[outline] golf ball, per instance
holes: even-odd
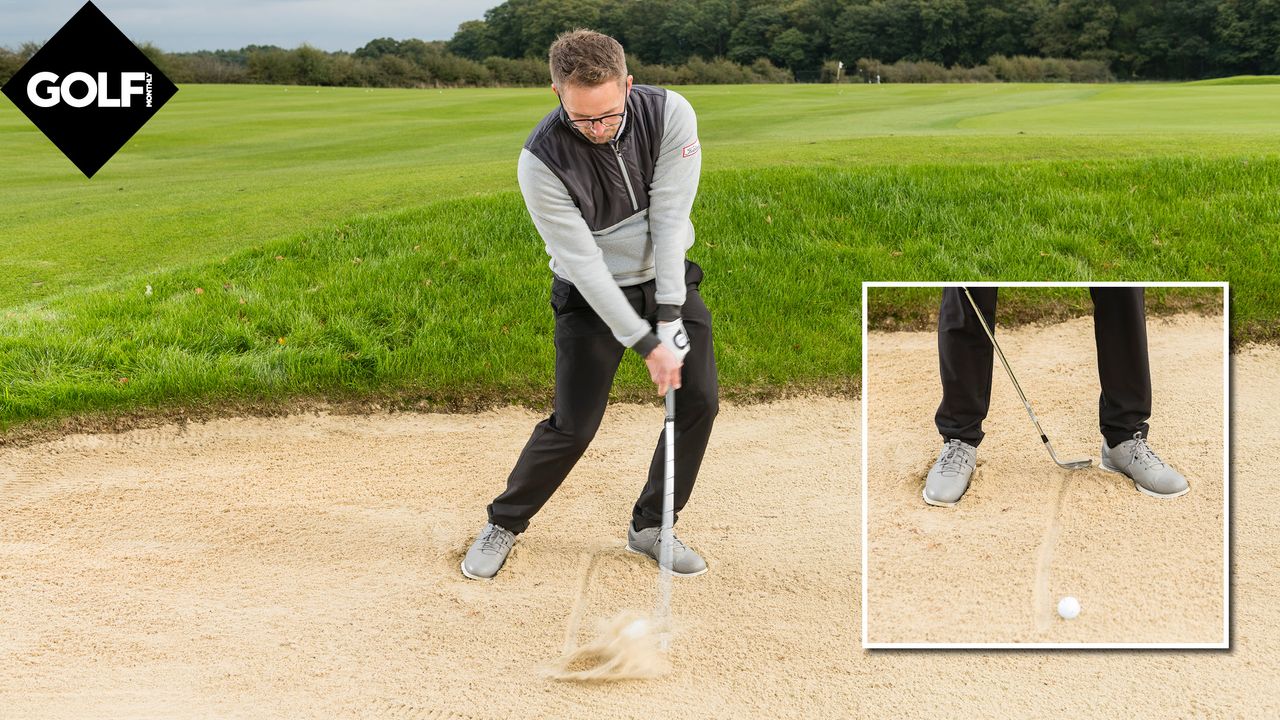
[[[1057,608],[1059,615],[1066,620],[1071,620],[1075,618],[1079,615],[1081,607],[1079,602],[1074,596],[1065,596],[1059,602]]]
[[[629,638],[639,638],[646,634],[648,629],[648,623],[643,619],[637,619],[626,625],[622,632]]]

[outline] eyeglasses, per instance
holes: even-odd
[[[607,130],[619,127],[623,122],[627,113],[625,109],[620,113],[612,114],[591,118],[580,119],[576,120],[569,118],[567,110],[563,107],[563,100],[560,100],[563,120],[582,132],[590,132],[597,123]],[[624,109],[626,101],[629,97],[629,88],[624,99]]]
[[[566,121],[574,127],[581,131],[588,132],[593,129],[594,125],[598,123],[605,129],[611,129],[620,126],[626,115],[625,109],[622,113],[613,114],[592,118],[576,120],[569,119],[566,112]]]

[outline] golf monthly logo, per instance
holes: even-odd
[[[64,154],[86,177],[92,178],[179,89],[91,2],[86,4],[0,89]]]
[[[131,72],[121,73],[121,94],[114,99],[110,98],[109,73],[99,72],[96,79],[85,72],[73,72],[60,80],[56,73],[44,71],[35,73],[27,83],[27,98],[40,108],[51,108],[63,101],[74,107],[85,107],[96,102],[98,107],[131,107],[131,96],[145,94],[146,107],[152,107],[153,99],[152,91],[153,75],[146,72]],[[77,82],[85,87],[84,94],[78,97],[73,93]]]

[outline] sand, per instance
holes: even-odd
[[[680,518],[680,534],[705,554],[714,571],[674,582],[673,673],[660,681],[635,681],[607,688],[550,681],[542,671],[566,650],[596,640],[600,622],[627,610],[649,613],[657,600],[657,565],[624,549],[626,523],[664,419],[660,405],[611,407],[594,445],[513,551],[503,572],[491,583],[464,579],[458,565],[538,416],[521,408],[471,415],[296,416],[283,419],[238,418],[103,436],[78,435],[36,446],[0,451],[0,465],[9,469],[1,498],[0,592],[0,706],[18,717],[363,717],[651,717],[689,706],[748,714],[807,702],[821,678],[809,675],[815,652],[832,659],[853,653],[854,506],[855,400],[822,399],[723,409],[693,501]],[[826,572],[814,575],[791,557],[822,557]],[[837,693],[853,703],[853,687]]]
[[[940,398],[935,333],[870,333],[868,348],[868,640],[872,643],[948,642],[953,643],[1224,643],[1224,595],[1223,318],[1180,316],[1172,320],[1152,319],[1148,332],[1153,385],[1152,448],[1186,476],[1193,490],[1181,498],[1160,500],[1138,493],[1126,477],[1097,468],[1101,439],[1097,421],[1098,385],[1091,318],[1001,333],[1000,342],[1059,457],[1093,456],[1096,465],[1090,470],[1065,471],[1053,463],[997,359],[991,402],[973,482],[956,508],[929,507],[920,499],[925,477],[942,444],[932,421]],[[1081,616],[1070,623],[1057,616],[1056,605],[1064,595],[1080,599]]]
[[[711,563],[711,572],[676,584],[672,673],[659,679],[607,684],[563,683],[540,672],[567,648],[590,643],[598,623],[623,610],[650,610],[656,590],[654,565],[623,550],[622,527],[662,420],[660,407],[613,406],[593,448],[516,548],[508,568],[489,584],[462,579],[457,562],[538,415],[518,408],[465,416],[403,414],[237,418],[101,436],[73,436],[0,454],[0,715],[7,718],[308,717],[482,718],[861,717],[1043,717],[1274,716],[1279,713],[1277,567],[1280,483],[1270,470],[1280,438],[1280,348],[1257,348],[1236,357],[1236,395],[1234,649],[1229,652],[961,652],[861,650],[857,402],[846,399],[796,399],[765,405],[723,407],[701,481],[679,530]]]

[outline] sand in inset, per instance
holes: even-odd
[[[1191,493],[1165,501],[1137,493],[1129,478],[1097,468],[1101,440],[1097,416],[1099,388],[1091,318],[1054,325],[1001,330],[1000,343],[1059,456],[1093,455],[1093,469],[1065,470],[1053,464],[1002,369],[994,367],[992,401],[978,453],[979,471],[956,508],[930,508],[919,499],[924,479],[942,444],[932,421],[940,398],[936,333],[871,333],[867,340],[868,364],[868,640],[873,643],[1005,643],[1009,642],[1212,643],[1224,641],[1223,564],[1223,318],[1186,316],[1148,321],[1154,403],[1150,436],[1153,449],[1190,479]],[[1065,594],[1080,598],[1084,611],[1070,623],[1057,616],[1055,604]]]

